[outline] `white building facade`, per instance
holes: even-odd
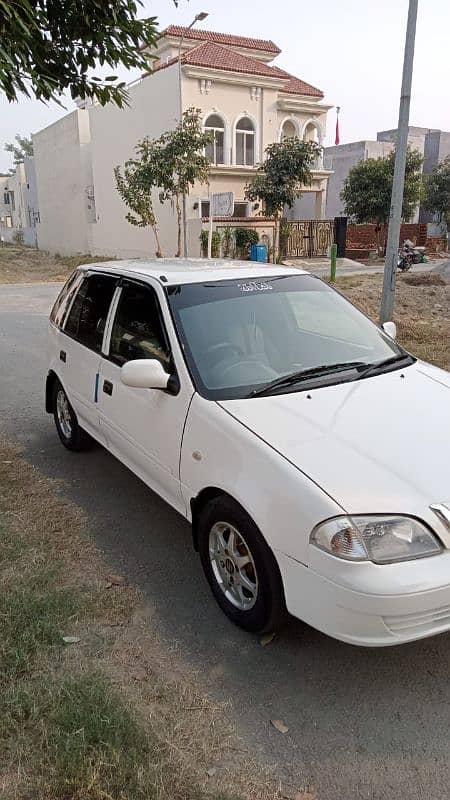
[[[377,132],[377,140],[368,140],[328,147],[324,149],[324,164],[331,172],[328,184],[326,206],[327,217],[333,217],[343,214],[343,203],[340,197],[344,182],[348,175],[351,168],[360,162],[372,158],[384,158],[394,150],[398,129]],[[414,126],[410,126],[408,130],[408,147],[420,153],[424,160],[423,169],[424,174],[430,174],[436,166],[450,154],[450,132],[445,132],[435,129]],[[418,206],[410,222],[432,222],[432,215],[424,207]]]
[[[37,195],[37,184],[33,157],[25,157],[24,162],[17,165],[12,175],[0,177],[0,240],[8,242],[21,241],[28,246],[37,247],[37,227],[40,219]]]
[[[270,143],[295,135],[322,143],[325,136],[328,105],[324,104],[322,91],[271,64],[280,52],[274,42],[171,26],[159,38],[154,71],[129,87],[129,105],[122,110],[111,104],[104,107],[94,103],[78,109],[33,137],[40,207],[39,247],[67,254],[82,252],[130,257],[155,255],[155,245],[151,230],[133,227],[124,219],[127,211],[117,192],[113,169],[133,156],[135,145],[144,137],[154,138],[178,125],[180,109],[199,108],[205,129],[214,131],[214,142],[208,150],[211,163],[209,186],[194,186],[187,200],[189,255],[200,255],[199,236],[203,218],[209,214],[209,197],[212,192],[233,191],[235,196],[235,216],[240,220],[260,214],[261,209],[245,200],[245,189]],[[176,247],[176,216],[170,204],[160,205],[156,191],[154,201],[158,218],[162,248],[165,255],[173,255]],[[330,174],[319,158],[313,172],[313,182],[306,190],[312,199],[315,218],[324,218],[327,185]],[[182,40],[181,85],[178,70],[178,51]]]

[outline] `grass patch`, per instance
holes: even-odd
[[[30,795],[36,800],[65,800],[70,797],[79,800],[103,800],[107,798],[148,798],[154,800],[158,797],[158,768],[160,761],[157,744],[148,734],[144,734],[129,709],[102,675],[89,674],[55,680],[50,686],[42,686],[36,694],[27,687],[9,692],[3,703],[2,718],[16,734],[17,747],[9,753],[10,761],[20,759],[32,767],[25,779],[25,796]]]
[[[112,256],[102,255],[82,254],[71,256],[63,256],[58,253],[54,256],[55,262],[62,264],[69,273],[78,267],[84,264],[100,263],[117,260]]]
[[[88,263],[94,263],[115,260],[114,258],[106,255],[95,256],[88,254],[80,254],[73,256],[52,255],[46,252],[15,244],[3,243],[0,247],[0,284],[54,281],[64,281],[77,266]]]
[[[0,440],[0,797],[4,800],[257,800],[270,800],[281,796],[274,781],[238,747],[226,722],[224,708],[197,689],[190,675],[166,677],[174,668],[173,650],[163,650],[134,588],[107,579],[110,575],[94,545],[85,537],[86,521],[78,511],[56,493],[54,485],[44,479],[12,449]],[[79,641],[66,645],[62,637],[75,636]]]
[[[57,588],[54,584],[55,574],[47,569],[40,569],[25,577],[12,576],[9,586],[2,584],[0,595],[0,683],[6,680],[16,680],[33,669],[37,657],[45,649],[61,647],[64,626],[75,611],[76,605],[71,591],[64,588]]]

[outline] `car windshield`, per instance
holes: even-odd
[[[248,397],[261,392],[299,391],[307,386],[329,384],[331,371],[334,384],[349,379],[349,372],[354,371],[353,380],[357,377],[355,369],[386,360],[404,353],[399,346],[336,291],[314,276],[298,274],[255,279],[229,280],[205,283],[185,284],[168,287],[167,294],[175,323],[191,374],[199,392],[208,399],[227,399]],[[308,384],[293,381],[277,387],[272,384],[307,370]]]

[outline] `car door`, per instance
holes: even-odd
[[[98,411],[96,403],[96,391],[105,327],[112,300],[119,280],[110,276],[93,273],[84,278],[74,298],[59,337],[59,350],[58,375],[78,418],[80,425],[93,435],[98,436]]]
[[[186,513],[180,490],[179,475],[180,450],[185,421],[193,394],[193,387],[181,363],[176,364],[160,303],[154,287],[146,283],[124,280],[116,298],[116,308],[108,339],[108,356],[101,359],[98,400],[101,428],[109,449],[152,488],[179,511]],[[165,390],[131,388],[121,383],[121,368],[128,361],[137,359],[158,359],[168,373],[176,372],[180,379],[180,388],[176,395]]]

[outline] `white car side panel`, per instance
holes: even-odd
[[[187,420],[181,455],[181,476],[182,490],[188,509],[192,500],[206,487],[216,487],[226,492],[242,505],[255,522],[271,548],[289,553],[302,562],[307,563],[309,534],[318,521],[343,513],[342,509],[316,485],[253,433],[249,431],[215,402],[206,400],[196,394],[193,399]]]
[[[182,434],[192,392],[185,388],[176,397],[159,389],[135,389],[122,384],[120,374],[122,368],[103,358],[100,368],[99,403],[100,427],[109,449],[135,472],[155,491],[178,510],[185,510],[180,493],[179,470],[179,459]],[[105,380],[113,384],[112,395],[105,394],[103,386]]]
[[[77,342],[60,330],[57,335],[56,351],[53,355],[52,367],[64,388],[74,409],[81,426],[88,431],[98,428],[98,412],[95,402],[96,377],[100,362],[100,354],[93,351]],[[66,356],[65,363],[60,357],[60,351],[64,352]]]
[[[180,488],[179,470],[182,435],[192,396],[194,392],[175,334],[163,290],[158,282],[148,279],[145,283],[154,290],[158,298],[180,384],[180,392],[175,395],[156,389],[139,389],[128,387],[121,382],[121,367],[106,358],[101,358],[98,398],[100,429],[110,451],[122,461],[159,495],[185,516],[186,510]],[[120,289],[112,306],[105,332],[104,351],[109,353],[109,341],[113,325],[113,319],[119,300]],[[105,379],[113,384],[112,395],[106,394],[103,389]]]

